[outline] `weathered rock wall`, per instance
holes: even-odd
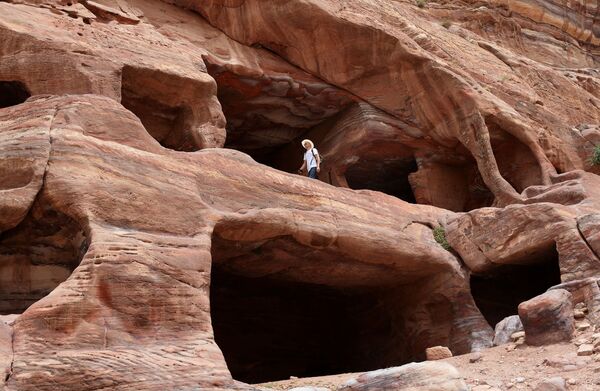
[[[257,165],[245,155],[232,151],[208,150],[197,153],[173,152],[158,145],[130,112],[125,111],[113,99],[90,96],[43,98],[2,111],[2,138],[16,147],[11,151],[2,150],[5,157],[24,159],[24,166],[45,165],[45,176],[32,178],[38,189],[30,209],[68,216],[82,229],[88,243],[74,272],[48,296],[30,306],[14,324],[14,359],[7,389],[77,389],[83,383],[92,388],[100,386],[153,389],[199,384],[204,388],[233,387],[222,356],[212,337],[209,304],[211,257],[211,236],[239,244],[212,248],[215,266],[244,277],[268,277],[275,280],[322,284],[337,289],[369,289],[420,285],[423,278],[448,281],[431,285],[421,295],[412,290],[410,305],[441,300],[461,308],[444,318],[422,323],[420,317],[435,316],[435,306],[413,319],[414,310],[390,309],[413,331],[427,326],[431,332],[413,337],[422,346],[441,341],[460,351],[469,351],[475,342],[485,345],[491,331],[472,303],[464,273],[458,259],[435,242],[430,228],[440,224],[452,213],[426,205],[411,205],[381,193],[367,192],[359,194]],[[15,218],[0,242],[3,253],[10,248],[12,233],[26,226],[26,217]],[[64,230],[42,239],[53,248],[72,236]],[[1,206],[10,212],[26,202],[11,206],[3,196]],[[481,331],[481,343],[469,336],[475,329]],[[40,226],[33,224],[33,234],[40,235]],[[52,352],[51,366],[44,360]],[[46,153],[33,160],[40,149]]]
[[[594,320],[600,313],[598,215],[600,184],[591,157],[600,139],[600,82],[596,4],[537,2],[423,2],[379,0],[205,1],[112,0],[90,1],[20,0],[0,3],[0,315],[23,313],[0,327],[0,383],[8,390],[151,389],[247,389],[250,381],[372,369],[423,359],[426,347],[443,344],[457,354],[490,346],[493,334],[488,320],[516,313],[516,305],[540,289],[569,289],[574,302],[586,302]],[[320,183],[293,175],[301,162],[300,138],[313,138],[324,159]]]

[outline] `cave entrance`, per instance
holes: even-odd
[[[0,81],[0,108],[4,108],[20,104],[26,101],[31,95],[28,90],[26,86],[22,82],[16,81]]]
[[[211,312],[216,341],[223,352],[234,379],[249,383],[255,383],[287,379],[291,376],[307,377],[376,369],[381,358],[373,357],[378,350],[389,351],[384,341],[390,338],[391,317],[378,307],[376,294],[372,293],[337,289],[321,285],[285,281],[269,278],[247,278],[228,273],[217,267],[213,271],[211,279]],[[369,319],[376,320],[372,326],[368,324]]]
[[[79,264],[87,249],[86,235],[77,223],[71,218],[40,203],[36,203],[22,222],[17,226],[0,234],[0,315],[19,314],[25,311],[29,306],[47,295],[70,276],[73,271]]]
[[[256,242],[225,241],[215,234],[212,243],[212,265],[210,290],[211,318],[215,340],[223,353],[229,369],[234,379],[248,383],[257,383],[287,379],[291,376],[305,377],[364,371],[423,360],[425,347],[448,343],[439,336],[450,334],[452,316],[421,322],[415,320],[429,308],[414,296],[432,298],[426,294],[417,293],[424,281],[403,281],[397,270],[354,261],[346,256],[325,249],[317,250],[302,245],[287,236]],[[445,311],[435,311],[438,317]]]
[[[561,283],[558,253],[554,245],[551,249],[547,249],[530,254],[524,259],[519,260],[519,264],[503,265],[488,273],[482,274],[472,274],[470,281],[472,294],[476,304],[487,321],[493,327],[505,317],[517,314],[519,304],[545,292],[551,287]]]
[[[249,155],[256,161],[282,171],[295,173],[302,162],[303,149],[299,142],[306,136],[318,142],[313,130],[322,126],[354,102],[354,98],[346,92],[324,82],[287,63],[268,51],[256,49],[256,65],[269,64],[264,72],[257,72],[254,67],[248,68],[242,64],[232,67],[210,56],[203,56],[208,72],[217,82],[217,95],[227,122],[226,126],[227,134],[225,147],[243,152]],[[316,133],[323,133],[327,128]]]
[[[413,156],[397,159],[371,159],[367,158],[361,159],[346,170],[345,175],[348,184],[351,189],[365,189],[379,191],[411,203],[417,203],[409,179],[409,175],[417,171],[418,167],[415,159]]]

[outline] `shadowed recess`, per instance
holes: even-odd
[[[472,274],[471,279],[471,291],[477,305],[489,324],[493,327],[505,317],[517,314],[518,304],[545,292],[548,288],[561,283],[558,254],[554,245],[551,249],[547,249],[529,255],[517,264],[500,266],[490,273],[483,275]]]
[[[192,126],[191,122],[192,114],[190,109],[179,102],[179,97],[176,90],[181,81],[169,75],[153,70],[125,66],[122,71],[122,105],[135,114],[140,120],[150,135],[158,141],[163,147],[180,151],[191,151],[199,149],[190,137],[188,130]],[[159,90],[162,85],[165,91]]]
[[[534,155],[528,147],[513,136],[503,131],[494,124],[489,122],[488,127],[490,128],[491,140],[494,156],[497,162],[500,173],[513,187],[519,193],[529,186],[542,185],[541,169]]]
[[[68,278],[80,262],[87,250],[88,243],[84,232],[74,220],[38,201],[20,224],[16,228],[0,233],[0,315],[23,313],[29,306],[47,295],[62,282]]]
[[[454,319],[448,300],[429,290],[422,290],[423,276],[408,275],[402,269],[360,262],[332,249],[318,249],[307,247],[288,237],[279,237],[261,241],[226,241],[214,233],[212,244],[212,265],[210,295],[211,305],[211,318],[215,339],[222,351],[234,379],[250,383],[287,379],[291,376],[305,377],[371,370],[424,359],[424,351],[427,346],[446,344]],[[443,302],[442,309],[436,305]]]
[[[26,101],[31,95],[26,86],[22,82],[16,81],[0,81],[0,108],[8,107],[20,104]]]
[[[376,356],[379,349],[390,350],[383,342],[391,336],[391,316],[377,306],[377,296],[371,293],[336,289],[321,285],[291,282],[265,278],[245,278],[222,271],[218,267],[213,270],[211,295],[212,319],[216,340],[224,354],[229,368],[235,379],[251,383],[285,379],[291,376],[308,377],[371,369],[377,369]]]
[[[256,52],[263,61],[271,61],[283,70],[263,73],[258,75],[243,68],[231,68],[217,64],[209,58],[204,58],[209,74],[217,81],[218,91],[218,98],[227,121],[227,132],[226,147],[247,153],[256,161],[284,171],[292,172],[300,165],[302,157],[302,149],[299,142],[310,130],[334,116],[350,104],[351,100],[347,93],[314,78],[272,56],[269,52],[260,50]],[[297,147],[293,155],[286,153],[291,145]],[[290,169],[290,158],[293,162]]]
[[[401,199],[407,202],[416,203],[412,188],[408,178],[410,174],[417,171],[417,164],[414,158],[405,158],[407,159],[367,160],[361,160],[348,168],[345,174],[349,187],[353,189],[365,189],[379,191]]]

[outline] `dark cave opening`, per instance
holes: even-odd
[[[224,355],[228,367],[234,379],[248,383],[257,383],[287,379],[291,376],[305,377],[365,371],[423,360],[425,347],[440,344],[440,329],[451,329],[451,318],[431,323],[418,320],[423,312],[428,313],[429,307],[417,314],[422,300],[426,299],[418,289],[422,281],[409,281],[396,274],[400,272],[353,262],[346,256],[326,250],[310,249],[286,237],[258,242],[226,241],[213,235],[210,295],[211,319],[215,340]]]
[[[415,196],[409,179],[409,175],[417,171],[418,167],[414,157],[404,157],[406,158],[380,160],[366,159],[362,159],[348,168],[344,174],[350,188],[356,190],[363,189],[379,191],[411,203],[416,203]]]
[[[258,113],[247,113],[243,123],[233,117],[227,109],[231,110],[229,106],[225,105],[224,110],[227,120],[227,135],[225,148],[235,149],[249,155],[257,162],[282,171],[294,173],[301,166],[305,149],[301,146],[302,135],[309,131],[309,128],[295,127],[284,124],[278,124]]]
[[[70,276],[73,271],[79,264],[87,249],[87,241],[85,233],[74,220],[42,203],[37,203],[21,223],[17,226],[0,234],[0,315],[19,314],[23,312],[31,305],[47,295]]]
[[[313,130],[325,124],[351,104],[353,100],[347,93],[310,76],[276,57],[267,51],[259,51],[258,61],[275,61],[277,69],[259,74],[242,67],[230,67],[209,56],[203,57],[209,74],[214,78],[217,84],[217,96],[226,119],[226,128],[227,134],[225,147],[243,152],[251,156],[257,162],[285,172],[295,173],[302,163],[304,150],[300,143],[302,139],[314,135]]]
[[[515,264],[498,266],[494,271],[484,274],[472,274],[470,279],[472,295],[479,309],[490,325],[493,327],[505,317],[517,314],[519,304],[545,292],[551,287],[561,283],[558,256],[555,246],[551,248],[527,256],[527,262],[522,262]]]
[[[20,104],[26,101],[31,95],[26,86],[22,82],[16,81],[0,81],[0,108],[4,108]]]
[[[391,322],[387,313],[372,309],[377,307],[377,297],[356,292],[339,290],[321,285],[282,281],[265,278],[246,278],[234,275],[215,268],[212,273],[211,304],[212,320],[216,341],[223,352],[234,379],[250,383],[287,379],[291,376],[307,377],[373,369],[377,367],[376,363],[370,364],[370,357],[379,349],[390,349],[381,343],[391,332]],[[372,318],[377,319],[375,328],[372,324],[365,328],[367,319]],[[372,346],[366,342],[371,335]]]

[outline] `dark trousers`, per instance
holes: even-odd
[[[309,178],[318,179],[317,173],[317,169],[315,166],[308,171],[308,176]]]

